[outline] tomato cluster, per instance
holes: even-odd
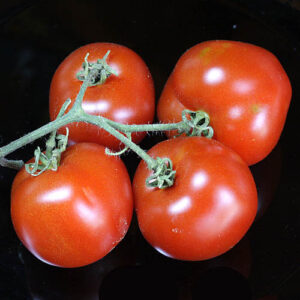
[[[285,122],[291,96],[291,88],[288,78],[280,64],[273,54],[259,47],[245,43],[229,41],[210,41],[196,45],[183,54],[175,66],[159,99],[157,110],[158,118],[164,123],[180,121],[183,109],[202,110],[209,114],[215,134],[213,138],[183,136],[166,140],[155,145],[147,153],[154,158],[168,158],[172,161],[175,178],[174,184],[170,187],[162,189],[146,186],[145,181],[153,173],[143,161],[138,165],[132,185],[125,166],[120,158],[106,155],[104,146],[114,149],[121,147],[118,140],[94,125],[79,123],[69,124],[71,146],[63,153],[58,171],[54,172],[49,170],[36,177],[29,175],[24,168],[17,174],[12,187],[11,200],[11,214],[14,227],[23,244],[37,257],[50,264],[63,267],[76,267],[89,264],[103,257],[117,245],[127,232],[134,207],[137,216],[140,229],[145,238],[156,250],[165,255],[179,260],[203,260],[215,257],[227,251],[240,241],[251,225],[257,212],[257,191],[253,177],[248,166],[261,160],[269,154],[278,141]],[[114,121],[126,124],[151,123],[154,113],[154,85],[148,68],[138,55],[126,47],[110,43],[97,43],[84,46],[71,53],[60,65],[54,75],[50,90],[50,118],[55,119],[64,101],[68,98],[75,99],[82,83],[76,77],[88,52],[90,61],[100,59],[110,50],[107,62],[114,71],[103,84],[88,88],[82,104],[83,110],[91,114],[104,116]],[[144,134],[132,134],[132,140],[137,143],[143,138]],[[166,136],[173,137],[179,132],[169,131]]]

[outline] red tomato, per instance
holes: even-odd
[[[131,184],[128,173],[123,163],[119,158],[106,155],[104,146],[88,143],[82,143],[71,146],[63,153],[61,163],[58,171],[48,170],[36,177],[29,175],[23,167],[14,179],[11,195],[11,214],[14,227],[19,238],[29,251],[38,258],[46,263],[62,267],[79,267],[95,262],[107,254],[117,245],[127,232],[132,216],[133,204]]]
[[[182,119],[182,111],[186,109],[187,109],[178,99],[178,98],[174,91],[173,84],[171,83],[172,79],[172,75],[171,75],[165,85],[158,102],[157,107],[157,115],[158,119],[164,123],[171,123],[180,122]],[[178,135],[178,133],[175,129],[171,131],[167,131],[166,134],[169,138],[171,138],[177,135]]]
[[[172,113],[168,106],[186,108],[193,110],[203,110],[210,115],[211,123],[215,133],[214,137],[237,152],[249,165],[254,164],[266,157],[277,144],[284,125],[291,98],[291,86],[288,78],[280,63],[274,55],[265,49],[246,43],[230,41],[209,41],[198,44],[190,49],[181,56],[174,69],[171,77],[159,101],[158,114],[160,121],[165,122],[172,118],[178,120],[179,116],[178,108]],[[172,99],[165,99],[171,95]]]
[[[118,76],[110,75],[104,84],[90,87],[86,91],[82,105],[85,112],[94,115],[101,115],[115,121],[126,124],[138,124],[151,123],[153,119],[155,110],[155,100],[153,80],[149,71],[143,60],[134,52],[128,48],[123,46],[111,43],[94,43],[81,47],[73,52],[60,64],[53,77],[50,88],[50,116],[51,120],[55,119],[63,103],[69,98],[74,101],[83,82],[76,78],[76,74],[82,69],[82,64],[87,53],[89,53],[88,62],[94,62],[98,59],[103,57],[109,49],[111,51],[107,59],[107,63],[117,72]],[[82,123],[74,123],[67,125],[70,131],[69,138],[69,142],[95,142],[116,150],[120,148],[121,142],[103,130],[94,125]],[[137,143],[140,142],[146,133],[133,133],[132,140]],[[62,128],[60,132],[66,132]]]
[[[176,176],[173,187],[163,189],[145,187],[145,180],[151,173],[144,162],[140,163],[134,177],[133,188],[135,205],[139,226],[143,235],[156,250],[169,257],[184,260],[203,260],[215,257],[232,248],[244,235],[254,220],[257,209],[257,194],[254,180],[246,163],[234,152],[217,141],[201,137],[183,137],[164,141],[151,148],[148,153],[154,157],[167,157],[172,160]]]

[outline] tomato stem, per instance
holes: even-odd
[[[143,150],[136,144],[133,142],[127,137],[106,122],[106,119],[100,116],[93,116],[83,112],[82,116],[82,120],[89,123],[96,125],[102,128],[122,142],[125,146],[129,148],[133,151],[144,160],[145,160],[149,168],[152,169],[156,166],[156,164],[155,160],[151,157]]]
[[[185,120],[177,123],[161,124],[126,125],[115,122],[100,116],[96,116],[85,113],[78,103],[82,102],[83,95],[82,91],[86,90],[87,86],[84,82],[71,110],[67,113],[65,115],[59,116],[55,120],[12,142],[7,145],[0,148],[0,166],[15,168],[19,169],[23,165],[22,161],[12,161],[10,166],[10,161],[3,158],[16,150],[66,125],[75,122],[86,122],[102,128],[117,138],[129,148],[136,152],[140,157],[147,161],[148,166],[151,170],[156,164],[153,159],[148,159],[148,155],[138,146],[127,137],[118,131],[121,131],[126,134],[133,132],[150,131],[159,131],[178,130],[178,132],[183,132],[188,134],[191,129],[190,125]],[[63,106],[67,106],[70,102],[69,98]]]
[[[208,138],[212,138],[214,132],[212,127],[208,125],[210,121],[209,115],[203,111],[192,111],[187,109],[182,111],[182,121],[174,123],[145,124],[138,125],[134,124],[130,125],[123,124],[101,117],[109,124],[116,129],[121,131],[125,133],[137,132],[154,131],[166,131],[177,130],[179,135],[184,133],[188,136],[204,136]]]
[[[40,147],[37,148],[34,153],[35,161],[32,163],[27,163],[25,166],[26,171],[33,176],[37,176],[49,169],[56,171],[60,163],[61,155],[66,149],[67,145],[69,131],[66,127],[66,135],[61,135],[63,134],[57,135],[56,130],[52,132],[49,138],[46,143],[46,149],[45,153],[41,152]]]
[[[8,166],[2,164],[9,164],[9,161],[7,159],[3,160],[3,158],[18,149],[40,138],[61,127],[65,125],[76,121],[76,119],[71,115],[67,114],[39,128],[16,140],[11,142],[5,146],[1,147],[0,150],[0,165],[3,166]],[[23,163],[22,164],[20,160],[18,164],[17,162],[17,166],[22,167]]]
[[[19,170],[24,164],[23,160],[9,160],[3,157],[1,157],[0,160],[0,165],[3,167],[7,167],[12,169]]]
[[[149,187],[156,187],[162,189],[164,189],[173,185],[175,177],[176,171],[173,170],[173,166],[172,161],[168,158],[163,158],[157,157],[156,162],[156,166],[151,170],[153,170],[153,174],[149,176],[146,180],[146,185]]]
[[[88,61],[87,59],[89,55],[89,53],[87,53],[84,59],[83,66],[82,64],[83,69],[79,72],[76,74],[77,79],[84,82],[88,77],[90,72],[92,71],[96,71],[92,77],[91,75],[88,81],[88,85],[90,86],[94,86],[104,84],[108,77],[112,75],[118,76],[117,72],[109,65],[107,63],[107,59],[110,53],[110,50],[108,50],[102,59],[98,59],[97,61],[93,63]]]

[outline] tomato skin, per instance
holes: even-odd
[[[257,163],[268,155],[278,142],[285,122],[291,98],[291,86],[288,78],[280,63],[274,55],[265,49],[246,43],[231,41],[208,41],[196,45],[184,53],[178,61],[171,75],[172,79],[167,83],[172,87],[175,98],[186,108],[193,110],[204,110],[210,115],[211,123],[215,133],[214,138],[233,149],[250,165]],[[160,121],[166,122],[165,112],[159,112]],[[164,105],[160,105],[160,110],[168,110]]]
[[[176,176],[174,186],[162,190],[155,188],[149,188],[145,186],[145,180],[152,173],[142,161],[136,171],[133,183],[133,189],[136,212],[140,229],[147,241],[157,250],[163,254],[170,257],[183,260],[203,260],[215,257],[229,250],[242,238],[254,220],[257,209],[257,194],[255,184],[249,168],[237,154],[217,141],[201,137],[183,137],[164,141],[151,148],[148,153],[154,157],[168,157],[172,160]]]
[[[50,90],[49,106],[50,110],[50,119],[54,120],[64,102],[70,97],[73,103],[83,82],[76,79],[76,75],[82,68],[82,64],[87,53],[89,53],[88,62],[94,62],[99,58],[103,58],[107,51],[111,51],[107,59],[107,63],[118,73],[118,77],[112,74],[103,84],[87,88],[82,105],[85,112],[95,115],[101,115],[112,120],[125,124],[138,124],[151,123],[153,119],[155,111],[155,97],[153,81],[149,70],[144,62],[135,52],[124,46],[111,43],[92,43],[79,48],[66,57],[57,69],[52,79]],[[67,125],[70,131],[70,136],[69,140],[71,144],[75,142],[92,142],[104,145],[112,149],[116,150],[121,147],[120,141],[115,138],[102,129],[94,125],[82,123],[75,123]],[[132,140],[137,143],[141,141],[146,133],[132,133]],[[66,132],[62,128],[60,132]]]
[[[49,264],[62,267],[80,267],[94,262],[100,259],[113,249],[126,234],[131,220],[133,208],[133,202],[131,184],[128,173],[123,163],[119,158],[105,155],[105,147],[96,144],[86,143],[80,143],[70,147],[63,153],[61,163],[57,172],[48,170],[36,177],[29,175],[23,167],[18,173],[13,182],[11,194],[11,217],[17,235],[28,250],[39,259]]]
[[[182,111],[188,108],[182,104],[178,99],[173,87],[172,80],[172,74],[168,79],[164,87],[159,99],[157,106],[157,116],[160,121],[164,123],[174,123],[182,121]],[[172,138],[178,135],[178,130],[165,131],[168,138]]]

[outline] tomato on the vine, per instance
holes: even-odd
[[[132,217],[133,205],[131,182],[126,168],[121,160],[117,157],[105,155],[105,147],[96,144],[88,143],[78,143],[68,148],[62,155],[60,166],[57,171],[48,170],[36,177],[27,173],[24,168],[20,170],[14,180],[11,195],[11,215],[13,224],[18,236],[27,249],[39,259],[49,264],[62,267],[80,267],[94,262],[100,259],[113,249],[126,234]]]
[[[111,74],[103,84],[89,87],[85,94],[82,105],[84,112],[94,115],[99,115],[120,123],[127,124],[138,124],[151,123],[153,119],[155,111],[155,102],[154,85],[150,71],[141,57],[127,47],[112,43],[92,43],[79,48],[66,57],[57,69],[53,77],[50,88],[50,116],[51,120],[55,119],[64,102],[70,97],[73,103],[83,82],[75,77],[81,69],[86,55],[89,52],[88,62],[95,62],[99,59],[102,59],[109,50],[110,52],[106,60],[108,65],[116,72],[116,75]],[[70,131],[69,138],[70,143],[75,142],[93,142],[101,144],[115,150],[119,149],[122,145],[119,141],[104,130],[94,125],[83,123],[75,123],[67,125]],[[132,133],[132,140],[136,143],[140,142],[146,133]],[[63,128],[60,132],[64,132]]]
[[[151,148],[148,153],[153,157],[169,157],[173,163],[173,169],[177,172],[173,186],[165,189],[152,188],[145,185],[146,178],[152,173],[142,161],[136,171],[133,183],[133,190],[135,205],[139,226],[143,235],[154,248],[163,254],[170,257],[183,260],[203,260],[215,257],[227,251],[240,241],[247,231],[255,218],[257,207],[257,192],[253,177],[246,163],[234,151],[217,141],[201,137],[181,137],[164,141]]]
[[[231,41],[209,41],[198,44],[188,50],[180,57],[165,87],[158,104],[158,116],[161,122],[172,122],[181,119],[181,109],[202,110],[208,113],[215,133],[214,138],[220,141],[234,150],[250,165],[254,164],[266,157],[276,145],[280,137],[286,118],[291,98],[291,87],[290,82],[283,68],[277,58],[270,52],[260,47],[246,43]]]

